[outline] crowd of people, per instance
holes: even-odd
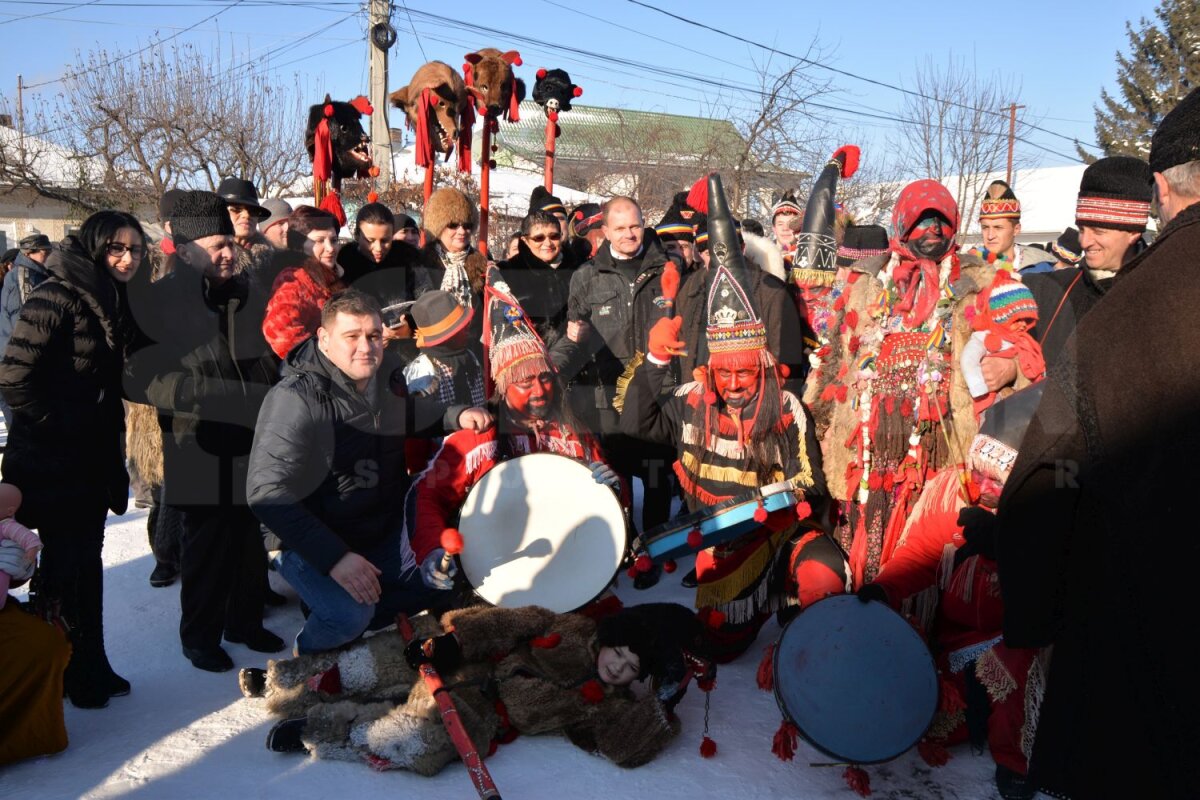
[[[0,395],[9,433],[0,488],[0,589],[32,579],[27,604],[0,597],[0,764],[66,747],[61,700],[96,709],[133,690],[105,654],[103,548],[107,515],[146,505],[156,588],[180,581],[180,651],[195,669],[223,672],[235,666],[222,641],[285,657],[239,673],[240,687],[280,717],[268,746],[431,774],[458,756],[414,670],[429,662],[445,675],[477,747],[522,733],[554,732],[625,767],[655,758],[680,729],[673,711],[693,673],[709,688],[715,665],[744,657],[772,616],[783,622],[834,593],[889,605],[914,621],[936,658],[941,698],[921,753],[965,741],[990,752],[1001,797],[1195,797],[1200,787],[1189,756],[1200,729],[1172,611],[1189,607],[1190,588],[1162,564],[1190,562],[1190,457],[1200,437],[1192,410],[1199,391],[1188,348],[1200,244],[1200,89],[1161,121],[1147,158],[1102,157],[1082,173],[1073,227],[1045,245],[1018,244],[1022,204],[1007,182],[994,181],[978,209],[982,243],[964,250],[957,202],[939,182],[919,179],[901,190],[888,226],[858,224],[832,193],[848,153],[836,152],[806,203],[785,195],[766,224],[733,218],[717,176],[703,176],[651,226],[631,196],[569,208],[539,186],[514,238],[491,256],[474,241],[480,208],[459,189],[437,188],[415,218],[372,201],[358,209],[349,242],[330,212],[260,197],[250,181],[228,177],[215,192],[171,190],[160,199],[158,242],[127,212],[99,211],[58,244],[39,234],[20,241],[0,293]],[[641,518],[629,520],[630,539],[670,522],[675,497],[690,514],[782,484],[796,503],[756,514],[752,531],[710,547],[695,541],[694,609],[666,603],[625,606],[609,591],[575,614],[474,605],[446,545],[470,489],[498,462],[543,451],[580,460],[630,508],[634,480],[642,486]],[[306,617],[298,633],[264,628],[264,605],[289,602],[268,587],[272,569],[297,592]],[[424,613],[412,646],[387,629],[400,613]],[[643,556],[629,572],[639,590],[669,577]],[[821,259],[811,247],[824,236],[837,247]],[[649,677],[649,694],[628,689]]]

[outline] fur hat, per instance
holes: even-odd
[[[524,310],[496,269],[492,268],[485,286],[488,329],[489,358],[492,380],[498,393],[503,394],[511,383],[520,381],[554,369],[546,348],[534,330]]]
[[[1055,242],[1049,244],[1048,249],[1060,260],[1067,264],[1078,265],[1083,258],[1083,253],[1078,232],[1074,227],[1068,227]]]
[[[164,222],[170,219],[175,204],[184,191],[180,189],[169,189],[161,196],[158,206],[158,217],[160,221]]]
[[[234,236],[233,224],[228,212],[225,200],[213,193],[205,191],[187,191],[181,195],[175,203],[170,218],[173,242],[177,245],[214,235]]]
[[[1160,173],[1175,166],[1200,159],[1200,89],[1193,89],[1161,121],[1152,138],[1149,157],[1149,164],[1151,171]]]
[[[468,222],[474,227],[478,225],[478,209],[462,191],[451,187],[441,187],[434,191],[425,205],[422,218],[425,230],[436,240],[451,222]]]
[[[597,642],[602,647],[626,647],[639,657],[639,680],[649,675],[667,682],[678,682],[684,676],[687,667],[682,654],[686,651],[694,655],[702,655],[704,629],[694,612],[685,606],[674,603],[648,603],[627,607],[616,613],[601,619],[597,624]]]
[[[884,254],[888,251],[888,238],[886,229],[882,226],[876,225],[857,225],[851,224],[846,227],[842,243],[837,250],[836,263],[838,267],[847,267],[860,260]]]
[[[466,309],[448,292],[441,290],[431,290],[423,293],[413,304],[410,311],[416,328],[415,339],[416,346],[421,348],[439,345],[449,340],[469,325],[474,313],[474,309]]]
[[[544,211],[553,214],[561,214],[566,215],[566,210],[560,199],[555,196],[547,190],[543,186],[539,185],[534,188],[531,194],[529,212]]]
[[[1088,166],[1082,176],[1077,203],[1076,226],[1086,225],[1135,232],[1143,232],[1147,224],[1152,196],[1153,175],[1149,165],[1140,159],[1126,156],[1114,156],[1101,159]]]
[[[591,231],[599,228],[602,223],[602,209],[599,204],[588,202],[578,206],[570,213],[570,227],[573,234],[577,237],[582,237]]]
[[[1009,219],[1019,222],[1021,215],[1021,206],[1010,186],[1005,181],[995,180],[989,186],[980,207],[980,220]]]

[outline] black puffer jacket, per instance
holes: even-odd
[[[400,303],[413,301],[429,288],[427,271],[421,266],[421,251],[402,242],[394,242],[381,264],[377,264],[371,259],[361,253],[357,246],[350,245],[342,248],[338,255],[338,263],[343,269],[342,281],[349,287],[363,292],[373,297],[383,310]],[[396,353],[406,365],[417,357],[418,353],[413,338],[389,341],[388,351]],[[384,319],[386,325],[389,315],[385,312]]]
[[[245,504],[246,471],[258,412],[267,391],[278,380],[278,362],[261,333],[267,298],[258,282],[245,273],[238,273],[219,286],[212,286],[202,273],[177,258],[175,272],[139,293],[130,292],[130,307],[146,337],[128,363],[126,387],[131,398],[158,407],[163,436],[165,502],[173,506]]]
[[[554,267],[535,256],[522,239],[515,257],[501,264],[500,268],[504,279],[534,325],[536,331],[549,348],[565,334],[571,279],[581,266],[573,251],[564,247],[560,265]]]
[[[97,266],[74,237],[69,237],[50,254],[45,266],[50,277],[34,289],[22,309],[0,367],[0,389],[14,414],[3,465],[3,479],[18,486],[24,494],[21,519],[35,527],[46,514],[82,499],[103,499],[116,514],[125,512],[129,484],[122,453],[124,414],[121,399],[121,360],[134,330],[125,309],[124,288]]]
[[[368,547],[403,528],[403,500],[409,484],[405,461],[405,435],[441,435],[465,407],[443,408],[437,401],[403,397],[403,380],[396,358],[385,355],[383,366],[365,394],[358,394],[350,380],[320,352],[313,338],[289,352],[282,381],[272,389],[262,407],[251,457],[247,494],[254,513],[271,529],[267,549],[289,548],[326,574],[346,552]]]

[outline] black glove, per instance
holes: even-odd
[[[960,510],[957,522],[963,529],[963,536],[966,542],[955,554],[955,567],[970,555],[980,555],[993,560],[996,558],[998,529],[996,515],[985,509],[971,506]]]
[[[418,669],[421,664],[429,662],[439,673],[453,671],[462,662],[462,655],[461,648],[457,639],[453,634],[444,634],[439,636],[422,640],[415,639],[405,647],[405,660],[414,669]]]
[[[856,593],[857,598],[864,603],[868,603],[874,601],[889,605],[889,600],[883,587],[876,583],[866,583]]]

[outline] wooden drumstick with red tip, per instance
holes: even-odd
[[[440,566],[440,571],[446,574],[453,564],[453,557],[461,553],[463,546],[463,539],[459,530],[455,528],[447,528],[442,533],[440,539],[440,543],[445,552],[442,558]]]

